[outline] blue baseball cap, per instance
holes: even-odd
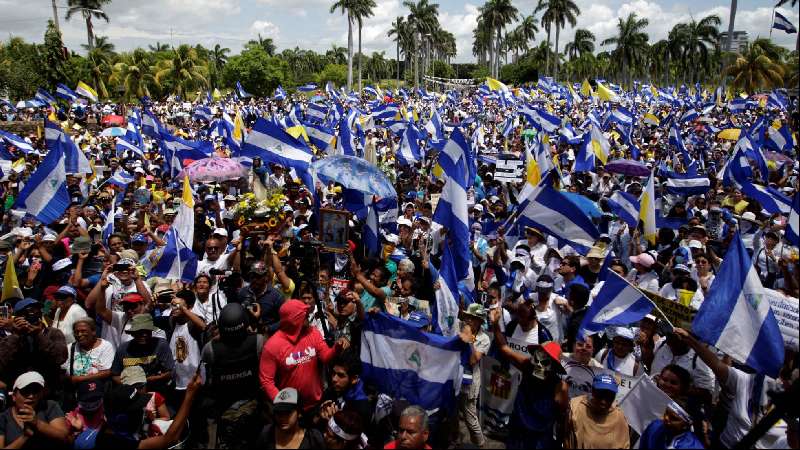
[[[143,233],[138,233],[133,236],[132,241],[133,242],[147,243],[148,241],[148,237]]]
[[[604,390],[611,391],[617,394],[618,390],[618,385],[614,377],[608,374],[599,374],[594,377],[592,385],[592,388],[596,390]]]
[[[41,306],[41,302],[39,300],[32,298],[26,298],[19,301],[14,305],[14,312],[16,313],[21,312],[25,309],[31,306],[35,306],[36,305]]]
[[[426,314],[419,311],[414,311],[409,314],[409,318],[405,321],[412,325],[416,328],[422,328],[429,325],[430,321]]]
[[[74,287],[73,287],[69,285],[64,285],[59,288],[54,294],[55,295],[61,295],[68,296],[77,297],[77,293]]]

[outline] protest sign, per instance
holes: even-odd
[[[497,161],[494,175],[494,179],[497,181],[511,183],[521,182],[523,180],[524,170],[524,161],[517,159],[508,159],[498,158]]]
[[[798,351],[798,344],[800,340],[799,319],[799,298],[789,297],[777,291],[770,289],[764,289],[766,295],[774,315],[779,325],[780,330],[783,337],[785,346],[795,351]]]
[[[660,309],[673,326],[682,328],[691,331],[692,323],[697,312],[692,308],[677,301],[668,299],[655,293],[643,290],[642,292]]]
[[[644,430],[653,420],[661,418],[667,406],[672,400],[662,391],[657,386],[648,376],[642,376],[628,393],[619,401],[619,405],[627,419],[629,426],[640,435]]]
[[[482,427],[485,433],[495,435],[503,435],[509,422],[515,399],[522,377],[522,373],[514,367],[500,361],[489,355],[481,358],[480,365],[482,385],[481,389],[480,404]]]

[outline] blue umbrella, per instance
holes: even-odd
[[[598,218],[602,216],[602,212],[599,208],[595,202],[584,196],[579,194],[564,191],[560,192],[565,196],[586,214],[592,218]]]
[[[397,194],[394,187],[386,176],[375,166],[360,158],[344,155],[337,155],[318,160],[312,163],[311,169],[322,182],[333,182],[340,183],[343,187],[374,195],[383,198],[396,198]]]
[[[103,130],[100,135],[104,137],[109,137],[107,136],[116,137],[125,136],[127,131],[127,129],[120,127],[110,127]]]
[[[607,172],[616,173],[624,175],[644,177],[650,175],[650,169],[647,168],[645,164],[639,161],[627,159],[616,159],[608,162],[604,167]]]
[[[17,110],[18,109],[29,108],[36,108],[41,107],[45,105],[44,103],[38,100],[34,99],[31,100],[19,101],[16,105]]]

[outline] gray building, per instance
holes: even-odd
[[[735,53],[741,53],[747,50],[749,42],[748,33],[745,31],[734,31],[731,46],[731,51]],[[720,35],[720,44],[722,49],[724,50],[726,45],[728,36],[728,32],[721,32]]]

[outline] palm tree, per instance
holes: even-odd
[[[783,80],[784,70],[780,65],[767,56],[761,46],[750,46],[747,52],[739,55],[735,61],[724,70],[724,74],[734,77],[731,84],[734,89],[738,89],[750,93],[754,93],[761,89],[771,89],[779,87],[783,84]]]
[[[424,48],[428,48],[433,34],[440,27],[438,20],[438,4],[432,4],[425,0],[419,0],[416,4],[409,0],[404,0],[403,5],[409,8],[409,14],[407,20],[411,28],[413,36],[413,40],[421,43]],[[419,87],[419,64],[419,46],[415,44],[413,48],[414,76],[415,87]]]
[[[604,40],[601,45],[617,44],[613,53],[615,58],[621,67],[623,83],[628,83],[628,68],[637,63],[642,61],[649,37],[647,33],[643,31],[650,22],[646,19],[639,19],[636,13],[630,13],[626,19],[619,18],[617,26],[618,32],[617,36]]]
[[[219,44],[215,44],[215,47],[211,50],[209,56],[211,69],[212,87],[218,87],[219,75],[227,62],[228,56],[230,52],[230,48],[223,47]]]
[[[125,56],[122,61],[115,64],[109,81],[115,84],[120,85],[124,92],[127,99],[140,98],[144,96],[150,96],[149,85],[159,85],[153,74],[150,55],[142,49],[136,49],[132,53]]]
[[[358,52],[359,56],[358,65],[358,91],[361,92],[362,86],[362,35],[363,19],[373,16],[373,11],[371,10],[377,6],[374,0],[353,0],[354,3],[352,12],[354,17],[358,23]]]
[[[102,9],[103,5],[110,3],[112,0],[68,0],[68,10],[66,16],[66,20],[69,20],[75,13],[80,12],[86,22],[88,50],[92,51],[94,44],[92,18],[103,19],[107,22],[109,22],[109,18]]]
[[[262,48],[269,56],[274,56],[277,48],[272,38],[262,38],[261,34],[259,33],[256,40],[249,40],[245,45],[245,47],[253,47],[253,46]]]
[[[704,68],[708,66],[709,60],[709,48],[713,48],[717,46],[719,38],[718,26],[720,25],[721,21],[719,17],[715,15],[710,15],[698,21],[693,20],[688,23],[684,23],[676,25],[676,30],[680,37],[681,51],[681,59],[687,63],[686,69],[690,75],[689,83],[695,83],[698,67]]]
[[[728,29],[725,46],[725,51],[730,52],[731,50],[734,28],[738,2],[737,0],[731,0]]]
[[[592,32],[586,29],[577,29],[573,41],[568,43],[564,49],[566,55],[572,60],[586,53],[593,53],[595,48],[594,42],[595,36]]]
[[[493,50],[490,54],[490,72],[493,77],[498,77],[500,64],[499,63],[500,49],[502,42],[502,37],[503,31],[508,24],[516,20],[518,15],[518,9],[512,5],[511,0],[489,0],[483,7],[482,14],[488,23],[489,28],[495,32]]]
[[[355,9],[357,0],[339,0],[330,7],[330,13],[333,14],[338,9],[340,9],[342,14],[347,14],[348,28],[348,44],[347,49],[348,53],[347,66],[347,89],[349,92],[352,88],[353,74],[353,34],[352,32],[353,22],[355,18],[353,11]]]
[[[537,6],[534,10],[534,15],[540,12],[543,12],[540,22],[547,33],[547,47],[550,48],[551,44],[551,27],[553,20],[552,13],[549,9],[549,0],[538,0]],[[549,73],[550,53],[549,50],[545,56],[545,73]]]
[[[406,23],[404,17],[398,16],[396,20],[391,25],[391,27],[387,33],[387,36],[390,37],[394,36],[393,40],[396,42],[397,80],[399,84],[400,76],[400,52],[401,42],[403,39],[403,35],[406,31]]]
[[[492,31],[482,16],[479,16],[476,27],[473,31],[473,41],[472,52],[477,58],[479,65],[485,65],[491,58],[491,53]]]
[[[155,76],[155,80],[159,85],[165,80],[171,81],[175,93],[185,99],[185,94],[197,86],[208,87],[207,75],[208,69],[198,57],[195,49],[185,44],[176,48],[170,58],[159,62]]]
[[[108,55],[113,55],[115,48],[114,44],[110,42],[109,38],[104,36],[95,36],[93,48],[90,48],[87,44],[82,44],[81,47],[90,52],[92,49],[96,49]]]
[[[169,50],[170,49],[170,45],[165,43],[161,44],[158,40],[155,45],[148,45],[149,50],[153,52],[165,52]]]
[[[547,7],[544,14],[549,18],[549,22],[555,24],[555,63],[554,78],[558,79],[559,57],[559,41],[560,31],[568,21],[571,26],[575,26],[577,17],[580,13],[580,10],[573,0],[546,0]]]
[[[522,41],[523,46],[522,50],[526,50],[529,48],[527,44],[535,39],[535,33],[539,32],[538,26],[536,22],[536,18],[532,15],[527,15],[523,19],[517,27],[516,30],[519,34],[519,37]]]
[[[343,47],[339,47],[333,44],[330,50],[326,51],[325,56],[330,64],[346,64],[347,58],[347,49]]]
[[[89,65],[92,83],[97,90],[98,96],[101,98],[107,98],[109,97],[105,82],[111,74],[111,55],[104,52],[99,49],[92,49],[87,55],[86,59]]]

